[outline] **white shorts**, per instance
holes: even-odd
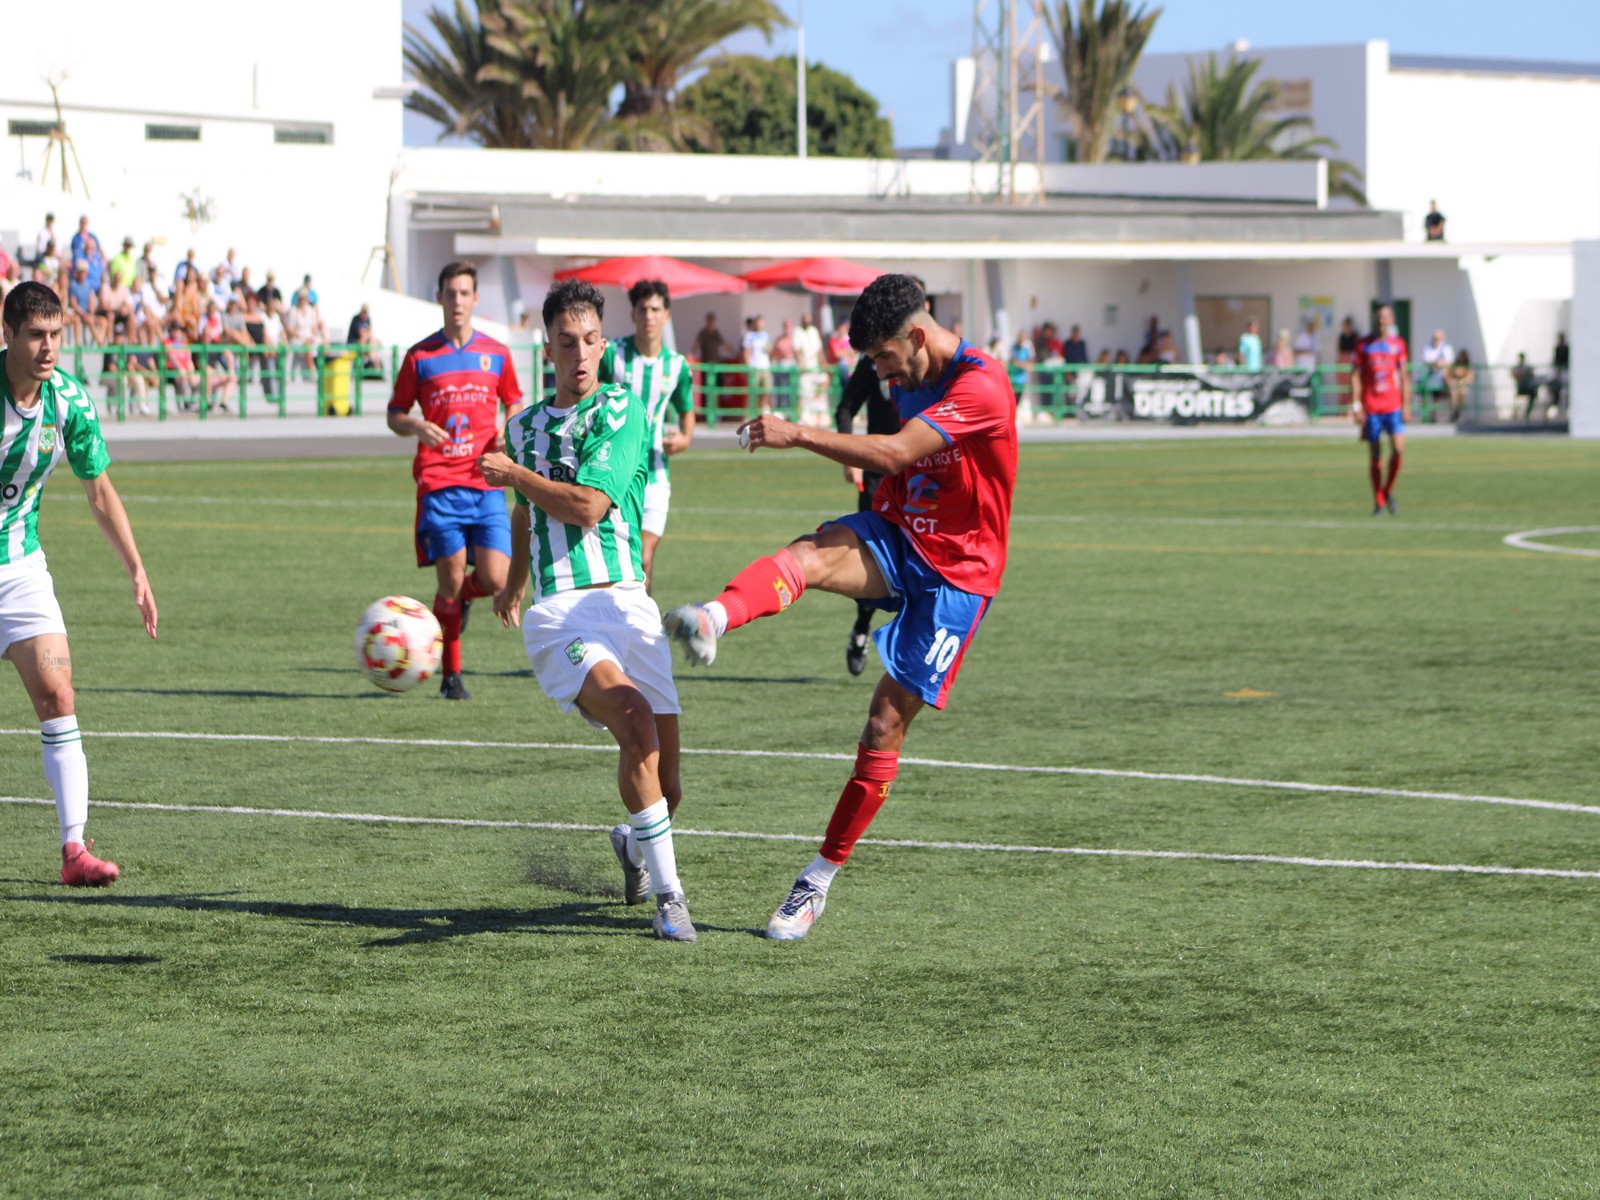
[[[53,581],[43,553],[28,555],[21,563],[0,565],[0,654],[4,654],[13,643],[48,634],[66,634],[63,615],[54,592]]]
[[[642,530],[659,538],[664,534],[671,494],[671,481],[664,481],[647,483],[644,489],[641,525]]]
[[[681,712],[672,672],[670,649],[657,605],[640,582],[597,588],[571,590],[543,599],[529,608],[522,620],[525,648],[541,689],[567,713],[577,707],[577,698],[588,673],[598,661],[615,662],[660,716]],[[596,729],[605,727],[586,713],[582,714]]]

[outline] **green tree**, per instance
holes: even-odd
[[[1124,95],[1132,95],[1132,76],[1162,9],[1134,5],[1127,0],[1078,0],[1075,13],[1071,0],[1060,0],[1053,8],[1047,6],[1045,16],[1062,65],[1066,88],[1063,101],[1075,134],[1077,162],[1094,163],[1104,161],[1112,133],[1120,117],[1119,100]]]
[[[1329,156],[1339,148],[1332,138],[1315,134],[1312,120],[1304,115],[1274,116],[1272,110],[1281,93],[1277,80],[1254,80],[1262,61],[1231,57],[1220,66],[1214,53],[1203,62],[1190,61],[1188,78],[1181,97],[1175,87],[1169,87],[1166,104],[1148,108],[1150,144],[1155,157],[1174,158],[1187,151],[1206,161],[1328,160],[1329,193],[1366,204],[1360,170],[1348,161]]]
[[[692,148],[738,154],[790,155],[796,151],[797,80],[793,59],[764,59],[753,56],[732,56],[713,65],[702,77],[683,90],[680,107],[708,122],[715,135],[715,142],[697,141]],[[880,115],[878,101],[846,75],[817,63],[807,66],[807,155],[878,158],[893,155],[892,123]]]

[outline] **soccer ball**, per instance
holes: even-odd
[[[433,613],[416,599],[392,594],[374,602],[362,615],[355,632],[355,649],[358,665],[370,681],[382,690],[398,693],[410,690],[436,673],[442,657],[443,641],[441,628]]]

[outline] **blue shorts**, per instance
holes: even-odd
[[[889,677],[937,709],[943,709],[966,650],[992,600],[952,586],[919,555],[901,529],[877,513],[870,511],[847,515],[828,523],[848,526],[870,550],[890,588],[890,596],[861,602],[896,614],[891,621],[874,631],[874,640]]]
[[[1374,443],[1378,441],[1381,434],[1386,432],[1392,436],[1403,435],[1405,429],[1402,410],[1396,410],[1387,413],[1377,414],[1369,413],[1365,415],[1362,433],[1362,440]]]
[[[481,489],[455,485],[424,494],[418,500],[415,540],[419,567],[426,567],[441,558],[446,558],[466,548],[469,562],[474,562],[473,549],[480,548],[497,551],[509,557],[511,553],[510,522],[502,489]]]

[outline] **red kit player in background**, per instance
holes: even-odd
[[[784,941],[805,937],[820,914],[835,875],[887,797],[896,775],[901,746],[911,721],[927,704],[942,709],[969,644],[999,587],[1005,564],[1018,452],[1015,399],[1004,366],[934,322],[918,282],[906,275],[884,275],[867,287],[850,314],[850,346],[870,357],[880,379],[889,383],[901,424],[897,433],[857,435],[804,427],[768,413],[745,425],[750,449],[800,447],[848,467],[885,476],[870,510],[845,515],[744,568],[712,602],[675,608],[665,619],[665,630],[684,645],[691,663],[711,663],[719,636],[756,618],[775,615],[812,587],[873,603],[895,615],[873,635],[886,671],[875,690],[851,776],[837,802],[818,856],[805,868],[769,923],[766,936]]]
[[[1402,464],[1405,422],[1410,410],[1411,390],[1407,345],[1398,333],[1392,308],[1385,304],[1376,311],[1374,332],[1359,342],[1351,365],[1352,417],[1361,427],[1361,437],[1369,446],[1369,471],[1374,500],[1373,515],[1399,513],[1393,490]],[[1382,470],[1380,438],[1385,431],[1390,436],[1391,450],[1386,476]]]
[[[484,480],[477,459],[500,446],[503,424],[520,409],[521,392],[507,347],[473,329],[472,318],[478,298],[476,267],[456,261],[441,269],[437,298],[443,311],[443,329],[408,350],[395,381],[387,419],[392,432],[419,440],[413,470],[418,488],[416,539],[418,566],[434,565],[438,583],[433,609],[444,633],[441,697],[454,700],[471,699],[461,677],[460,635],[472,600],[494,595],[506,584],[511,548],[510,524],[504,494]]]

